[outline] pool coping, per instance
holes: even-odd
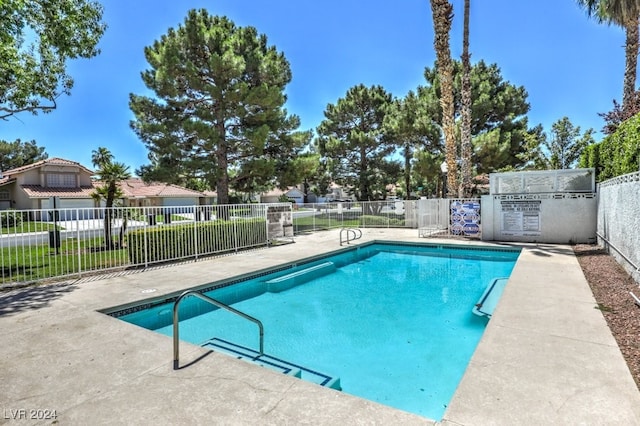
[[[465,245],[445,243],[415,242],[388,240],[374,240],[357,245],[346,247],[342,247],[336,250],[288,262],[271,267],[212,282],[187,289],[182,289],[175,292],[157,297],[151,297],[141,301],[132,302],[97,310],[100,312],[116,318],[167,303],[172,303],[179,298],[182,293],[188,290],[192,290],[202,293],[206,293],[267,275],[276,272],[280,272],[321,261],[327,258],[374,245],[404,246],[408,247],[431,246],[442,248],[455,249],[462,246],[467,250],[506,252],[516,252],[520,253],[521,249],[513,247],[501,247],[482,245]],[[434,256],[438,256],[438,253],[429,253]]]
[[[56,409],[58,423],[129,424],[154,422],[185,423],[281,424],[286,423],[334,424],[340,421],[359,424],[436,424],[428,419],[285,376],[188,344],[181,344],[186,367],[173,372],[171,360],[171,339],[105,315],[98,310],[147,299],[152,288],[159,296],[283,262],[337,249],[339,240],[337,230],[300,237],[292,244],[180,265],[168,266],[134,274],[123,274],[0,293],[0,335],[3,339],[0,364],[6,378],[0,382],[0,407],[5,411],[0,423],[30,424],[16,416]],[[640,394],[589,289],[571,247],[559,245],[473,243],[497,247],[524,247],[503,295],[441,424],[460,425],[485,424],[640,424]],[[366,229],[362,243],[378,239],[417,242],[453,241],[418,238],[416,230]],[[33,419],[32,423],[44,423],[46,419]]]

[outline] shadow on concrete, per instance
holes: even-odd
[[[561,255],[574,255],[574,251],[572,246],[566,246],[550,244],[536,244],[534,247],[532,244],[528,245],[524,245],[516,242],[511,243],[503,242],[498,245],[513,247],[516,248],[522,248],[533,254],[537,256],[544,257],[549,257],[554,254]]]
[[[69,283],[62,284],[48,285],[29,287],[0,293],[0,317],[5,316],[12,315],[31,310],[36,310],[48,306],[52,300],[58,299],[66,294],[71,292],[78,287]]]
[[[182,365],[178,366],[178,370],[186,368],[199,362],[207,357],[213,353],[214,352],[210,350],[205,353],[190,361]]]

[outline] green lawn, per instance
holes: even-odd
[[[328,216],[325,214],[320,214],[313,216],[302,217],[298,218],[294,217],[293,221],[295,230],[304,229],[323,229],[339,227],[359,227],[364,226],[368,227],[387,226],[404,226],[404,215],[396,215],[389,217],[385,215],[380,216],[370,215],[354,216],[356,215],[347,213],[342,215],[334,215]]]
[[[12,247],[3,247],[0,251],[2,282],[22,282],[36,280],[77,273],[81,271],[88,272],[129,265],[126,249],[110,250],[103,250],[103,241],[100,237],[95,239],[78,241],[74,239],[63,240],[59,249],[50,248],[48,244]]]
[[[359,226],[359,220],[356,218],[351,218],[329,217],[323,214],[321,215],[311,216],[296,218],[293,219],[294,227],[300,227],[304,228],[313,227],[320,229],[334,227],[355,227]]]
[[[45,222],[37,222],[25,221],[16,226],[8,227],[2,227],[1,232],[3,234],[16,234],[38,232],[48,231],[54,229],[53,223]],[[61,229],[59,226],[56,228]]]

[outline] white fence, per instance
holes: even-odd
[[[416,201],[375,201],[373,202],[341,202],[321,203],[294,205],[294,234],[345,227],[372,228],[417,228]]]
[[[448,236],[457,235],[479,237],[479,224],[466,209],[473,200],[431,200],[411,201],[341,202],[297,205],[289,203],[200,206],[128,208],[100,208],[28,210],[0,210],[0,266],[1,270],[0,285],[35,282],[61,277],[81,277],[92,274],[147,267],[160,263],[199,258],[267,246],[277,241],[289,241],[297,234],[344,227],[372,228],[402,228],[419,229],[420,236]]]
[[[426,199],[417,201],[418,227],[419,236],[424,237],[443,237],[460,236],[474,238],[481,238],[482,234],[481,225],[481,206],[480,199]]]
[[[591,193],[595,192],[595,169],[591,168],[584,169],[571,169],[509,172],[495,173],[490,173],[490,191],[491,195],[521,194],[563,193]]]
[[[0,253],[1,283],[31,282],[66,276],[81,276],[92,273],[141,267],[166,262],[234,252],[251,248],[265,246],[277,239],[291,237],[291,204],[264,204],[146,208],[115,208],[36,210],[7,210],[0,212],[1,233],[0,240]]]
[[[640,283],[640,171],[610,179],[598,185],[597,236],[600,244],[610,250],[611,253],[618,261],[633,277],[636,282]]]

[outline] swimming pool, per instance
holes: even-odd
[[[491,282],[509,276],[519,253],[512,249],[491,249],[469,246],[423,245],[376,243],[342,251],[329,257],[316,258],[279,268],[275,271],[213,284],[201,290],[208,295],[262,321],[265,329],[265,352],[279,360],[287,361],[291,374],[359,396],[433,419],[440,420],[460,380],[487,323],[487,319],[473,314],[472,310]],[[255,325],[224,310],[217,309],[195,298],[187,298],[180,305],[180,336],[182,340],[230,353],[235,350],[249,353],[258,347],[258,335]],[[161,300],[110,313],[123,320],[171,336],[173,300]]]

